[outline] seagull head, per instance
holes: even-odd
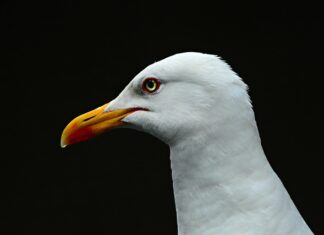
[[[62,134],[61,141],[61,147],[86,140],[117,127],[128,127],[149,133],[168,144],[172,144],[204,131],[212,130],[221,133],[223,128],[230,120],[242,114],[250,104],[245,83],[232,70],[229,65],[215,55],[192,52],[187,52],[174,55],[150,65],[136,75],[118,96],[110,102],[96,109],[75,118],[67,125]]]

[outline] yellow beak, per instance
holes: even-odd
[[[100,107],[91,111],[81,115],[72,120],[64,129],[61,138],[61,146],[62,148],[69,145],[83,141],[85,141],[111,129],[119,126],[123,125],[122,119],[128,115],[134,112],[143,109],[139,108],[135,108],[121,109],[108,112],[104,112],[109,103],[108,103]]]

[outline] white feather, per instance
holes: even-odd
[[[282,235],[307,235],[312,233],[299,213],[283,185],[267,161],[262,148],[246,84],[239,77],[226,63],[216,56],[198,53],[189,52],[175,55],[153,64],[149,66],[137,75],[117,98],[110,105],[106,111],[122,108],[139,107],[150,109],[147,111],[138,111],[126,117],[123,121],[128,123],[129,127],[150,133],[170,145],[173,183],[175,197],[179,235],[234,235]],[[148,77],[155,77],[161,80],[162,84],[158,92],[152,95],[141,92],[141,82]]]

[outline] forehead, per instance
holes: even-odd
[[[160,61],[154,63],[148,66],[138,74],[137,74],[133,80],[134,83],[140,82],[147,77],[156,77],[162,79],[166,81],[179,80],[191,80],[202,76],[211,63],[217,61],[217,57],[212,55],[197,53],[183,53],[174,55]]]

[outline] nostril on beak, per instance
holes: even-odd
[[[83,120],[82,122],[85,122],[95,117],[96,115],[89,117]]]

